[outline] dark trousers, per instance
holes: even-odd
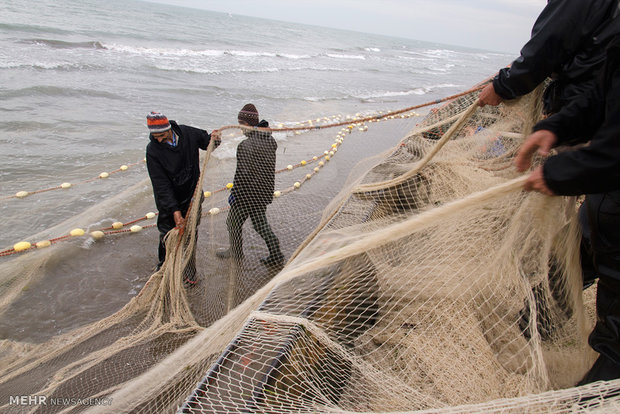
[[[165,214],[160,212],[157,221],[157,226],[160,233],[158,251],[158,267],[162,266],[165,260],[166,254],[166,248],[164,239],[169,231],[176,227],[173,214]],[[192,252],[192,258],[189,262],[188,275],[190,278],[196,273],[195,262],[195,246]],[[180,206],[180,212],[185,218],[190,205],[190,201]],[[198,212],[199,216],[196,228],[191,230],[197,231],[197,227],[200,222],[200,211]],[[201,205],[197,208],[201,209]]]
[[[608,380],[620,378],[620,191],[611,193],[588,195],[579,212],[583,235],[582,246],[582,265],[584,272],[584,280],[598,278],[596,305],[597,317],[597,322],[589,338],[589,344],[596,351],[600,353],[600,357],[580,384],[592,382],[599,380]]]
[[[256,232],[262,237],[266,244],[271,258],[281,258],[282,254],[280,250],[279,240],[272,230],[266,218],[266,211],[267,205],[257,204],[252,205],[237,201],[232,204],[226,222],[229,233],[231,254],[233,258],[239,259],[243,257],[243,251],[242,228],[245,221],[249,217]]]

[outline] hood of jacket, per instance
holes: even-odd
[[[266,135],[271,135],[271,131],[257,131],[254,129],[244,129],[243,134],[248,137]],[[269,122],[265,120],[261,120],[256,126],[255,128],[269,128]]]

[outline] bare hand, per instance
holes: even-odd
[[[182,215],[180,211],[179,212],[178,210],[173,213],[175,224],[177,227],[182,228],[185,224],[185,220]]]
[[[479,107],[483,107],[487,105],[496,106],[500,104],[504,99],[496,93],[492,83],[490,83],[484,88],[483,88],[479,96],[478,103]]]
[[[539,130],[529,136],[522,145],[515,159],[515,163],[516,167],[519,172],[524,172],[530,167],[533,155],[537,152],[543,156],[547,156],[557,141],[557,136],[552,132],[548,130]]]
[[[215,130],[217,131],[212,131],[211,136],[211,137],[214,141],[214,148],[217,148],[221,143],[221,131],[219,131]]]
[[[543,167],[541,165],[532,171],[523,187],[527,191],[535,191],[551,196],[555,195],[548,187],[544,179],[543,171]]]

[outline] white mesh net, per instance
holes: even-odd
[[[185,229],[168,234],[166,263],[121,311],[35,345],[8,339],[1,344],[0,399],[6,412],[255,412],[607,412],[619,410],[619,380],[574,387],[596,358],[586,341],[593,324],[593,288],[582,292],[576,200],[521,192],[522,180],[511,165],[516,151],[540,113],[538,91],[510,105],[478,109],[475,90],[431,111],[424,119],[380,115],[380,123],[356,119],[342,129],[310,126],[303,137],[318,148],[331,147],[314,155],[302,153],[291,144],[278,143],[273,201],[265,207],[258,192],[245,208],[263,210],[271,232],[249,211],[231,220],[238,193],[231,209],[227,201],[234,171],[208,152],[194,200],[204,199],[201,209],[192,206]],[[35,252],[4,264],[2,309],[11,309],[23,294],[25,285],[45,276],[45,269],[56,265],[51,253]],[[44,396],[44,403],[21,406],[14,396]],[[223,144],[250,139],[224,128]],[[283,270],[274,257],[273,236],[287,262]],[[379,153],[386,147],[389,151],[357,163],[360,152]],[[256,166],[253,177],[271,179],[271,174]],[[70,260],[75,248],[53,246]],[[257,152],[250,164],[261,165],[266,155]],[[185,279],[196,279],[197,285],[184,286]],[[30,274],[24,283],[24,265]]]

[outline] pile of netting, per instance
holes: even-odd
[[[335,166],[346,147],[300,162],[309,171],[298,180],[276,177],[277,198],[267,207],[267,218],[287,261],[283,269],[261,263],[268,249],[248,218],[243,228],[243,258],[217,256],[216,251],[229,247],[227,191],[212,194],[190,209],[186,226],[168,234],[166,261],[133,300],[113,315],[36,346],[23,347],[4,341],[0,385],[3,411],[20,413],[25,409],[9,396],[44,396],[46,404],[30,405],[31,412],[142,412],[147,413],[436,412],[607,412],[620,409],[620,380],[574,387],[596,358],[586,338],[593,325],[593,288],[583,291],[579,262],[579,229],[575,218],[579,200],[521,192],[524,180],[514,169],[512,158],[540,115],[539,90],[507,106],[477,108],[477,90],[435,109],[416,125],[398,119],[378,134],[398,134],[398,144],[387,152],[332,172],[326,182],[318,180],[321,173]],[[209,149],[194,200],[202,200],[204,188],[213,188],[231,178],[233,171],[223,171]],[[351,173],[336,197],[329,181]],[[307,139],[324,139],[328,131],[317,127]],[[90,403],[61,404],[62,397],[89,399]],[[196,274],[198,285],[187,287],[183,280]],[[322,213],[315,207],[326,204]]]

